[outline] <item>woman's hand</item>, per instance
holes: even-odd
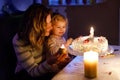
[[[57,59],[58,59],[58,55],[50,55],[47,59],[47,63],[51,65],[56,63]]]
[[[72,59],[68,54],[59,54],[55,53],[57,54],[51,55],[47,58],[47,63],[50,65],[54,65],[58,66],[59,69],[61,69],[65,67]]]
[[[59,69],[61,69],[65,67],[72,59],[68,56],[67,58],[63,58],[65,59],[61,61],[57,61],[60,63],[57,64]]]

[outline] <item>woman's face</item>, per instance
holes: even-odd
[[[47,23],[45,32],[45,36],[49,36],[51,29],[52,31],[51,19],[51,15],[49,14],[46,19],[46,23]]]

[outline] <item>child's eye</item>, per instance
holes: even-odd
[[[61,28],[59,26],[56,28]]]
[[[66,26],[63,26],[63,28],[66,28]]]

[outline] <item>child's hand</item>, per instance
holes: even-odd
[[[72,43],[73,39],[71,38],[69,38],[66,42],[65,46],[67,47]]]

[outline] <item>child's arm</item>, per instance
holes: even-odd
[[[57,54],[56,53],[59,49],[60,48],[60,44],[58,43],[56,39],[52,38],[50,40],[49,38],[47,45],[48,43],[48,47],[49,53],[53,55],[53,54]]]
[[[73,40],[74,39],[70,38],[66,41],[65,46],[66,48],[69,47],[70,43],[71,44]]]

